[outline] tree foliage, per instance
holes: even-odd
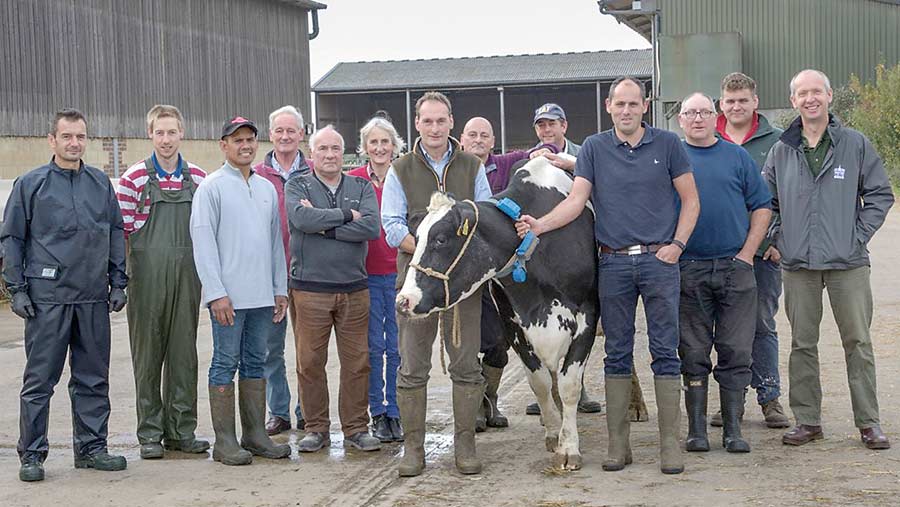
[[[876,77],[874,82],[862,84],[856,76],[852,76],[849,88],[858,96],[858,100],[851,110],[848,123],[868,137],[881,156],[895,186],[900,185],[900,62],[891,68],[880,63],[876,68]]]
[[[834,89],[833,92],[833,100],[829,110],[845,125],[851,126],[851,116],[854,109],[858,105],[860,98],[858,88],[852,85],[853,81],[858,84],[858,79],[855,75],[851,77],[851,83]]]

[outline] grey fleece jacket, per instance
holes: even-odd
[[[287,296],[287,281],[277,193],[273,185],[254,171],[246,181],[240,171],[226,162],[220,169],[210,175],[198,186],[192,202],[190,226],[195,266],[202,285],[202,302],[204,306],[227,295],[235,310],[274,307],[276,296]]]
[[[348,293],[368,288],[365,264],[368,246],[367,242],[378,238],[381,230],[379,207],[374,189],[369,181],[355,176],[342,175],[339,185],[334,194],[312,171],[302,175],[296,173],[291,176],[285,187],[285,200],[290,229],[290,287],[301,291],[328,293]],[[351,210],[357,210],[362,216],[353,221]],[[309,200],[313,207],[302,206],[300,200]]]
[[[870,142],[859,132],[843,126],[832,116],[827,128],[832,141],[821,172],[815,178],[808,166],[801,144],[802,127],[800,118],[794,121],[769,152],[763,171],[773,196],[773,211],[780,215],[769,232],[782,256],[782,267],[786,270],[843,270],[870,265],[866,244],[883,223],[894,201],[892,189],[881,159]]]

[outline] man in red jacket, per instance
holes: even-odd
[[[253,167],[255,172],[272,183],[278,196],[281,219],[282,234],[287,265],[290,266],[289,234],[284,195],[284,187],[287,180],[293,174],[306,174],[311,169],[299,148],[300,143],[304,138],[304,121],[302,115],[294,106],[286,105],[272,112],[269,117],[269,136],[274,146],[274,150],[268,153],[263,161]],[[284,347],[287,323],[286,319],[278,324],[278,329],[269,338],[265,365],[266,395],[270,416],[266,424],[266,430],[269,435],[275,435],[291,429],[290,406],[290,392],[286,376],[284,357]],[[304,429],[305,423],[300,407],[298,387],[297,403],[295,409],[297,420],[297,429]],[[292,327],[296,319],[293,304],[289,302],[288,308]]]

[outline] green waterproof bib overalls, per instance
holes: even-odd
[[[191,203],[196,187],[185,163],[181,190],[162,190],[151,159],[144,162],[149,176],[138,203],[138,212],[143,211],[148,196],[151,204],[150,215],[143,226],[129,236],[130,250],[127,263],[129,279],[127,313],[136,391],[137,436],[140,443],[158,443],[162,440],[193,440],[197,422],[197,386],[198,366],[196,343],[201,295],[201,285],[195,268],[190,231]]]

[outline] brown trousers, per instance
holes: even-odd
[[[339,415],[344,435],[349,436],[361,431],[366,431],[368,422],[368,377],[370,369],[368,354],[368,338],[369,290],[335,294],[307,292],[291,289],[292,301],[296,314],[294,329],[296,344],[296,362],[302,412],[306,420],[306,432],[328,432],[330,427],[329,408],[329,393],[327,381],[326,367],[330,336],[333,328],[335,332],[340,368]]]

